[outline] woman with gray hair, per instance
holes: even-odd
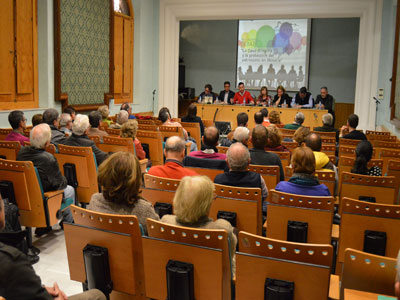
[[[110,127],[110,128],[117,129],[121,129],[122,125],[126,123],[129,119],[129,113],[125,110],[120,110],[117,116],[117,122],[115,124],[111,124]]]

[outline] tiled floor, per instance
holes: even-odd
[[[39,253],[40,261],[33,266],[36,272],[40,277],[43,285],[52,286],[54,282],[57,282],[61,290],[62,290],[68,295],[73,295],[82,292],[82,285],[78,282],[70,280],[66,249],[64,236],[64,232],[57,225],[53,227],[53,231],[39,239],[34,237],[33,243],[35,247],[39,248],[41,251],[40,255]]]

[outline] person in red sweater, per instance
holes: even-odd
[[[185,141],[181,138],[177,136],[173,136],[168,138],[165,144],[164,153],[166,160],[164,166],[155,166],[151,167],[147,174],[151,175],[165,178],[176,179],[180,179],[186,176],[195,176],[199,174],[189,169],[184,168],[183,164],[183,160],[185,156]]]
[[[245,90],[244,83],[242,82],[241,81],[238,85],[239,91],[235,93],[234,100],[234,104],[242,104],[247,105],[245,104],[250,104],[254,105],[254,100],[250,93],[249,92]]]

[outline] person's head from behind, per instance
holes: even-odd
[[[165,145],[164,152],[166,159],[172,159],[177,160],[182,162],[185,156],[185,142],[181,137],[175,136],[171,136],[173,137],[170,137],[166,140]]]
[[[163,107],[159,110],[158,119],[162,121],[161,116],[165,114],[163,113],[167,113],[168,115],[168,119],[172,118],[171,117],[171,115],[169,109],[167,107]],[[165,122],[164,120],[163,124]]]
[[[300,87],[299,94],[300,98],[302,98],[302,99],[306,97],[307,92],[307,88],[306,87],[302,87],[301,89]]]
[[[268,131],[266,127],[262,125],[258,125],[253,129],[252,134],[252,142],[253,146],[255,149],[264,150],[265,146],[266,147],[268,139]]]
[[[306,146],[310,148],[313,151],[320,152],[322,147],[322,141],[320,135],[315,133],[312,133],[308,135],[305,140]]]
[[[295,119],[295,123],[301,125],[302,125],[305,119],[305,117],[303,113],[302,112],[298,112],[297,114],[296,112]]]
[[[168,112],[165,111],[159,114],[159,119],[162,123],[163,124],[169,120],[170,120],[170,116]]]
[[[91,128],[98,128],[100,124],[102,117],[100,113],[101,112],[95,111],[91,111],[88,116],[89,120],[89,121]]]
[[[326,126],[332,127],[333,123],[333,118],[332,114],[328,113],[326,114],[324,114],[322,118],[323,125]]]
[[[128,206],[133,205],[140,197],[141,175],[140,165],[138,160],[132,153],[120,151],[113,154],[104,161],[98,168],[98,182],[102,189],[102,193],[105,199],[108,201]]]
[[[203,144],[209,148],[213,148],[217,146],[218,145],[219,137],[219,132],[217,128],[213,126],[212,126],[205,128],[203,138]]]
[[[30,134],[30,140],[31,146],[37,149],[44,149],[50,144],[51,136],[52,135],[51,130],[48,124],[46,123],[41,123],[31,129]]]
[[[120,125],[122,125],[127,122],[129,118],[129,114],[128,112],[124,110],[120,110],[118,113],[117,118],[117,123]]]
[[[254,120],[257,126],[258,125],[259,125],[263,123],[264,119],[264,117],[261,111],[259,111],[255,113],[254,116]]]
[[[324,86],[325,87],[321,87],[320,92],[322,98],[325,99],[328,93],[328,88]]]
[[[358,143],[356,147],[355,154],[356,152],[356,158],[353,167],[351,171],[353,173],[367,175],[368,173],[368,162],[371,160],[373,152],[373,148],[372,144],[368,141],[367,140],[363,140]]]
[[[293,136],[293,140],[297,142],[300,147],[303,143],[305,143],[307,137],[311,132],[309,128],[307,127],[299,127],[295,132]]]
[[[26,123],[27,119],[25,117],[23,112],[18,110],[17,110],[9,113],[8,118],[8,120],[13,130],[15,130],[19,129],[23,131],[25,128],[26,130]]]
[[[237,126],[240,126],[247,127],[248,123],[248,115],[246,113],[242,112],[237,115]]]
[[[107,105],[102,105],[104,106],[100,106],[98,109],[98,111],[99,111],[101,115],[103,120],[108,118],[109,114],[109,109]]]
[[[126,138],[130,138],[135,139],[136,137],[138,126],[138,122],[135,120],[129,120],[121,126],[121,137]]]
[[[264,118],[268,118],[269,112],[267,108],[263,108],[259,111],[262,113],[263,117]]]
[[[46,123],[51,126],[55,126],[57,129],[59,126],[59,114],[57,110],[53,108],[48,108],[50,109],[46,109],[43,114],[43,122]]]
[[[236,141],[242,143],[243,145],[247,145],[250,137],[250,132],[248,128],[246,127],[237,127],[234,132],[233,137]]]
[[[192,103],[193,104],[190,104],[188,108],[187,115],[192,118],[195,118],[197,115],[197,108],[196,104]]]
[[[75,116],[75,121],[73,122],[72,129],[73,134],[80,136],[85,135],[90,126],[89,119],[87,115],[79,114]]]
[[[43,123],[43,115],[41,114],[35,114],[34,116],[33,114],[32,121],[32,125],[33,127],[39,124]]]
[[[212,89],[213,89],[211,84],[206,84],[204,88],[205,90],[204,89],[205,94],[210,94],[212,93]]]
[[[245,87],[243,82],[239,82],[238,87],[240,93],[243,93],[245,91]]]
[[[359,118],[358,115],[354,114],[351,114],[348,118],[348,119],[347,123],[350,128],[355,129],[357,128],[359,122]]]
[[[315,171],[315,165],[316,165],[314,153],[313,152],[310,148],[306,147],[297,147],[292,153],[291,159],[291,163],[293,170],[294,173],[302,173],[312,175]]]
[[[273,111],[269,113],[269,118],[268,118],[270,123],[273,124],[281,124],[280,117],[280,113],[277,111]]]
[[[70,130],[72,127],[72,118],[70,114],[66,113],[62,113],[60,116],[60,128],[66,128]]]
[[[124,110],[128,112],[128,114],[131,114],[132,113],[132,109],[129,103],[126,102],[122,104],[120,108],[120,110]]]
[[[200,219],[208,216],[209,214],[210,208],[214,198],[214,183],[206,176],[187,176],[183,177],[175,193],[173,201],[174,213],[177,219],[180,223],[189,224],[197,223]]]
[[[247,171],[248,166],[250,162],[250,154],[248,149],[243,144],[239,143],[233,143],[229,148],[227,152],[227,158],[226,160],[229,167],[230,171],[241,171],[239,172]]]
[[[224,84],[224,90],[227,92],[229,92],[230,88],[230,82],[229,81],[225,81]]]
[[[271,148],[275,148],[281,145],[282,141],[282,135],[280,130],[274,125],[271,125],[267,127],[268,132],[268,136],[267,147]]]
[[[70,115],[73,122],[74,120],[76,115],[76,111],[72,106],[68,106],[64,108],[63,113],[66,113]]]

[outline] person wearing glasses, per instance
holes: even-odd
[[[218,99],[221,103],[228,104],[233,104],[233,99],[236,93],[231,90],[230,89],[230,83],[229,81],[225,81],[224,84],[224,90],[221,91],[219,95]]]
[[[9,122],[13,130],[6,136],[5,141],[18,141],[23,147],[25,142],[29,142],[29,138],[24,135],[24,131],[26,130],[26,122],[27,120],[22,111],[17,110],[10,112],[10,113],[8,117]]]

